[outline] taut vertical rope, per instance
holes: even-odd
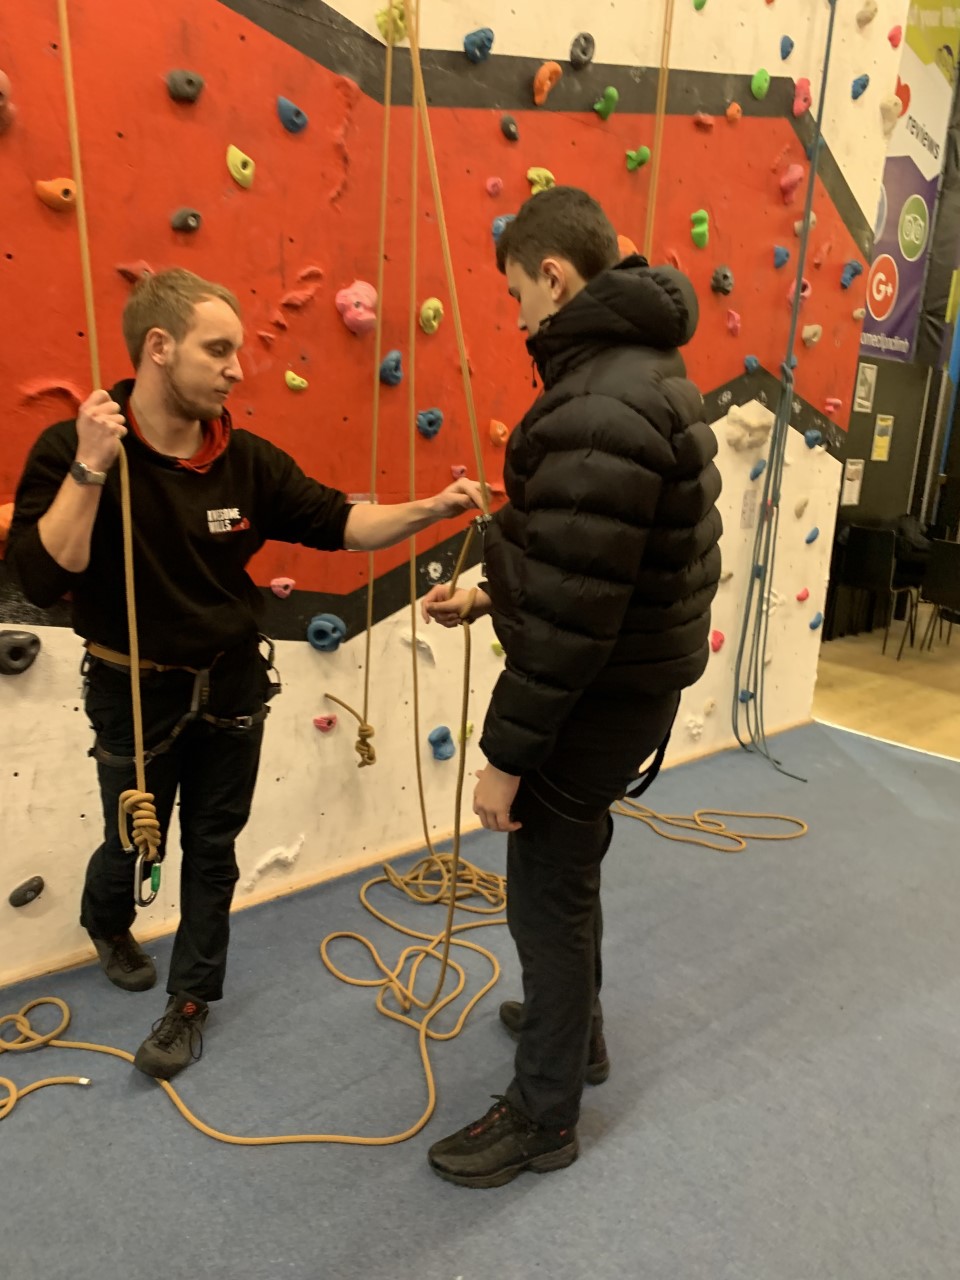
[[[648,198],[647,215],[644,244],[644,254],[648,259],[652,258],[654,225],[661,163],[663,133],[669,76],[669,62],[674,4],[674,0],[665,0],[665,11],[658,82],[652,169]]]

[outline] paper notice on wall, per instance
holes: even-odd
[[[871,461],[880,462],[885,462],[889,460],[894,421],[894,417],[890,415],[877,415],[876,419],[871,456]]]
[[[844,466],[840,503],[841,506],[854,506],[859,505],[862,486],[862,482],[865,463],[865,459],[846,459]]]
[[[861,363],[858,368],[854,404],[854,411],[868,413],[872,412],[874,400],[878,368],[875,364]]]
[[[751,489],[744,493],[741,512],[741,521],[740,526],[742,530],[752,529],[756,526],[758,505],[758,493],[756,489]]]

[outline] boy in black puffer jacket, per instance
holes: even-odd
[[[578,1154],[576,1126],[584,1080],[599,1084],[610,1071],[602,1032],[600,866],[613,832],[609,807],[637,780],[640,766],[667,741],[683,689],[699,680],[708,660],[709,608],[719,583],[721,519],[715,505],[721,489],[714,436],[677,348],[693,337],[699,311],[691,282],[672,268],[651,268],[636,254],[620,262],[616,234],[599,205],[583,191],[558,186],[531,198],[500,237],[498,257],[545,388],[508,442],[504,477],[508,501],[486,532],[484,582],[469,618],[491,612],[507,665],[494,690],[480,745],[488,761],[476,789],[473,808],[486,828],[508,833],[508,921],[522,965],[524,1001],[503,1004],[500,1019],[519,1040],[514,1082],[484,1118],[431,1147],[429,1161],[438,1175],[466,1186],[500,1186],[528,1167],[540,1171],[564,1167]],[[455,627],[469,594],[439,585],[424,600],[424,616]]]

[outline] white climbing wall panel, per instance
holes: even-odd
[[[422,0],[422,47],[461,49],[465,33],[487,25],[495,31],[494,53],[567,61],[572,36],[587,29],[596,37],[596,61],[643,67],[659,67],[665,0],[617,0],[597,6],[577,0]],[[675,0],[670,68],[731,75],[730,98],[749,94],[749,77],[762,66],[772,74],[809,79],[816,107],[829,13],[828,0],[710,0],[697,12],[691,0]],[[865,0],[837,0],[837,15],[824,122],[824,136],[869,224],[874,225],[887,143],[881,128],[880,101],[895,91],[902,48],[892,48],[887,35],[894,26],[906,26],[909,0],[879,0],[877,16],[861,29],[856,20]],[[374,12],[383,5],[365,0],[338,0],[334,7],[358,25],[376,36]],[[870,76],[870,87],[858,101],[851,99],[852,81],[863,73]],[[779,56],[782,36],[792,38],[795,46],[786,62]]]

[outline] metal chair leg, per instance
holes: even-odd
[[[921,653],[926,646],[928,651],[932,651],[933,636],[937,619],[940,611],[938,606],[934,606],[931,615],[927,628],[921,643]]]

